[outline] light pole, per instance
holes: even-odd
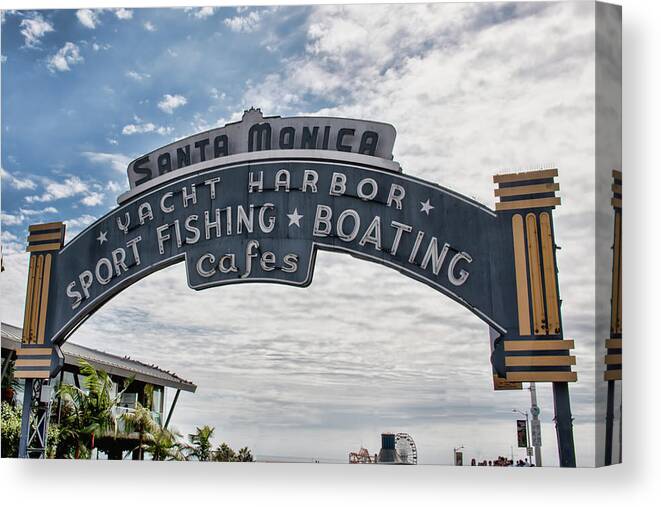
[[[534,429],[536,434],[536,438],[531,434],[532,441],[535,451],[535,464],[538,468],[542,466],[541,446],[541,423],[539,419],[540,411],[538,404],[537,406],[536,387],[535,382],[530,382],[529,388],[531,395],[531,407],[530,412],[532,416],[531,425],[531,430]]]
[[[521,415],[525,416],[526,424],[526,446],[527,444],[526,453],[528,457],[530,457],[527,450],[531,448],[530,441],[530,437],[529,418],[528,411],[524,412],[517,409],[512,409],[512,412],[521,414]]]

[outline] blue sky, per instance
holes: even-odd
[[[6,12],[2,26],[3,84],[3,137],[2,168],[14,175],[76,177],[81,183],[80,192],[59,202],[60,218],[78,218],[83,211],[96,215],[112,206],[116,186],[125,184],[120,172],[108,171],[110,163],[121,165],[131,158],[169,141],[227,120],[240,109],[245,82],[255,81],[278,68],[283,57],[302,48],[305,33],[297,29],[310,10],[303,6],[278,15],[270,9],[187,9],[63,10]],[[24,192],[3,192],[3,210],[20,211],[33,189],[23,187]],[[312,97],[304,102],[313,109],[327,105],[321,100]]]
[[[370,119],[392,123],[398,131],[394,155],[406,173],[438,182],[494,207],[492,175],[502,170],[557,165],[563,203],[555,214],[565,335],[576,340],[578,383],[571,387],[579,465],[594,463],[595,383],[595,332],[605,336],[590,317],[594,308],[594,149],[594,6],[589,3],[405,5],[38,11],[4,12],[2,26],[2,238],[4,258],[2,321],[21,324],[26,275],[25,237],[29,223],[65,219],[69,238],[116,205],[115,198],[128,187],[125,169],[130,160],[178,138],[235,120],[250,106],[261,107],[265,115],[317,114]],[[465,309],[390,270],[326,252],[318,258],[314,284],[305,290],[268,286],[245,286],[189,291],[181,264],[146,278],[108,304],[78,330],[72,341],[161,365],[200,385],[197,394],[181,396],[173,423],[185,433],[202,424],[212,424],[232,446],[249,445],[257,454],[343,459],[362,445],[377,453],[380,431],[408,431],[416,439],[422,463],[449,463],[453,446],[464,444],[467,458],[490,459],[508,453],[515,442],[513,408],[527,405],[527,392],[492,392],[487,328]],[[539,386],[545,463],[557,464],[550,386]]]

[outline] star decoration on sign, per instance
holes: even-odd
[[[425,212],[428,216],[430,212],[435,207],[430,204],[430,199],[427,199],[427,200],[423,202],[421,200],[420,205],[421,203],[421,208],[420,212]]]
[[[289,217],[289,222],[288,226],[291,226],[295,224],[296,226],[300,228],[300,221],[302,217],[304,216],[299,214],[297,208],[295,208],[292,214],[287,214],[288,219]]]
[[[99,235],[96,239],[98,241],[100,245],[107,241],[108,241],[107,236],[107,232],[105,231],[101,231],[100,230]]]

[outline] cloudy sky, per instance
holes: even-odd
[[[406,173],[436,182],[494,206],[492,174],[505,170],[558,166],[563,204],[555,214],[565,335],[576,340],[579,382],[571,386],[578,465],[589,466],[594,462],[594,215],[594,6],[588,3],[424,5],[6,11],[2,17],[2,241],[6,271],[2,275],[2,321],[21,325],[26,278],[25,236],[30,223],[65,219],[69,239],[115,206],[115,197],[128,188],[125,168],[129,160],[176,139],[239,119],[243,110],[255,105],[268,115],[324,114],[386,121],[397,127],[395,157]],[[471,313],[429,288],[388,269],[335,253],[319,253],[313,285],[306,289],[263,285],[228,286],[195,293],[187,288],[182,263],[137,283],[105,306],[72,336],[71,341],[161,365],[198,384],[197,394],[182,394],[172,423],[184,434],[203,424],[215,425],[218,437],[236,447],[247,445],[258,455],[347,460],[347,453],[362,446],[378,453],[381,431],[409,432],[416,439],[421,463],[450,463],[453,447],[464,445],[466,458],[491,459],[517,450],[513,409],[529,407],[528,392],[493,392],[487,327]],[[544,462],[558,464],[550,385],[539,384]]]

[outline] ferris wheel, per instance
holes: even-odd
[[[403,463],[415,465],[417,464],[417,447],[412,437],[407,433],[397,433],[395,436],[395,448],[398,456]]]

